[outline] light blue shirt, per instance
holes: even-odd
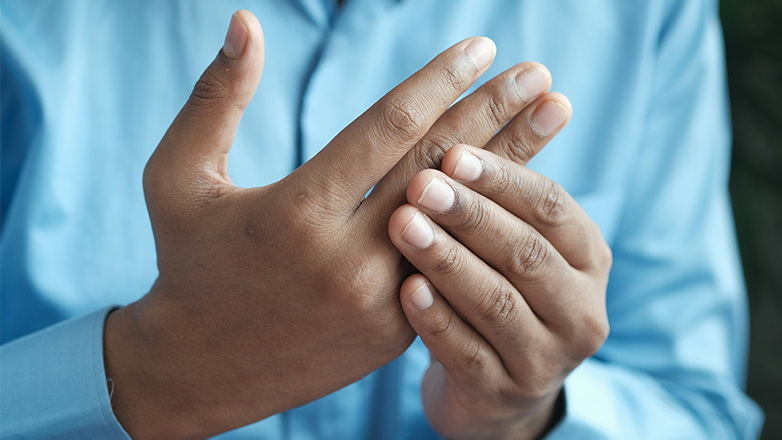
[[[262,82],[243,119],[229,161],[229,173],[238,186],[257,186],[276,181],[313,155],[356,116],[442,50],[468,36],[485,35],[495,40],[499,53],[483,82],[524,59],[544,63],[554,75],[553,89],[567,94],[574,107],[571,124],[531,163],[531,167],[563,185],[599,225],[615,256],[606,299],[612,334],[599,352],[576,369],[565,381],[566,414],[549,439],[720,439],[757,437],[763,413],[743,392],[747,346],[747,307],[727,193],[730,134],[721,36],[715,1],[540,0],[350,0],[341,12],[333,0],[119,1],[4,1],[0,10],[2,71],[2,206],[0,429],[2,438],[128,438],[111,411],[103,363],[103,322],[111,305],[130,303],[146,293],[157,276],[154,244],[142,192],[142,168],[202,72],[220,48],[232,12],[243,7],[257,14],[266,36],[266,61]],[[221,436],[227,439],[436,439],[423,414],[419,384],[430,357],[419,340],[402,356],[359,382],[312,403]]]

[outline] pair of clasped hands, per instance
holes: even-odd
[[[536,438],[550,428],[565,377],[584,359],[595,353],[609,333],[604,298],[612,256],[596,225],[561,187],[524,166],[568,122],[572,107],[563,95],[548,92],[551,76],[541,64],[521,63],[497,76],[452,106],[492,63],[496,48],[488,38],[472,37],[448,49],[393,90],[342,131],[319,154],[279,182],[260,188],[236,188],[227,175],[227,159],[238,124],[260,81],[264,56],[264,41],[260,24],[250,12],[240,11],[233,16],[223,48],[196,85],[191,96],[150,159],[144,173],[144,188],[157,248],[159,277],[146,297],[109,315],[105,333],[106,368],[115,385],[112,404],[119,421],[133,438],[202,438],[236,428],[315,400],[356,381],[402,354],[418,334],[431,353],[432,362],[421,383],[426,416],[436,431],[449,438]]]

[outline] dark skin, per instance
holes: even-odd
[[[233,18],[224,48],[196,85],[192,95],[149,160],[144,175],[144,189],[157,247],[159,278],[147,296],[108,316],[105,333],[106,370],[116,386],[112,404],[118,419],[133,438],[203,438],[234,429],[320,398],[365,376],[403,353],[418,333],[434,358],[423,384],[425,411],[432,425],[446,437],[535,439],[550,426],[557,396],[569,371],[598,348],[608,331],[603,297],[611,256],[596,227],[560,187],[523,167],[568,122],[571,106],[563,95],[548,92],[551,75],[537,63],[522,63],[507,70],[452,106],[491,64],[495,51],[492,41],[477,36],[455,44],[385,96],[340,133],[317,156],[280,181],[262,188],[235,188],[227,174],[227,159],[242,113],[255,92],[263,66],[263,34],[255,16],[240,10]],[[435,179],[452,190],[451,204],[443,205],[443,193],[432,190]],[[411,275],[410,262],[420,273]]]

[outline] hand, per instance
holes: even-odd
[[[550,79],[543,67],[526,62],[503,73],[449,109],[450,105],[486,70],[494,57],[494,46],[488,39],[472,38],[454,45],[379,101],[343,131],[314,158],[281,181],[262,188],[236,188],[227,175],[227,157],[244,108],[249,104],[260,79],[263,61],[263,37],[259,23],[251,13],[242,10],[233,17],[224,48],[198,82],[190,98],[148,162],[144,176],[144,188],[157,248],[159,277],[146,297],[108,316],[105,333],[106,370],[116,385],[112,405],[119,420],[133,438],[196,438],[214,435],[314,400],[355,381],[401,354],[415,337],[395,296],[409,269],[387,236],[386,220],[402,202],[407,181],[420,170],[438,166],[447,147],[461,141],[481,145],[492,139],[511,146],[514,133],[507,128],[494,135],[533,99],[547,91]]]
[[[607,337],[609,329],[605,305],[605,294],[612,255],[597,226],[560,186],[523,166],[552,136],[541,136],[534,116],[526,119],[532,122],[521,135],[527,154],[516,157],[518,164],[486,151],[497,150],[492,143],[484,150],[460,145],[449,150],[442,161],[442,172],[431,170],[422,171],[411,180],[406,193],[410,204],[400,207],[390,218],[389,233],[395,245],[421,273],[410,276],[401,287],[401,302],[408,320],[434,357],[421,385],[426,416],[437,431],[448,438],[503,438],[514,439],[537,438],[551,425],[554,405],[565,378],[581,361],[595,353]],[[540,126],[559,119],[563,125],[570,116],[570,105],[564,97],[552,93],[521,113],[535,114],[543,106],[551,106]]]

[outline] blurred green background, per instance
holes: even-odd
[[[730,187],[739,241],[750,300],[751,328],[748,392],[766,411],[766,421],[762,440],[782,439],[782,0],[722,0],[720,9],[725,35],[728,73],[734,133],[734,145]]]

